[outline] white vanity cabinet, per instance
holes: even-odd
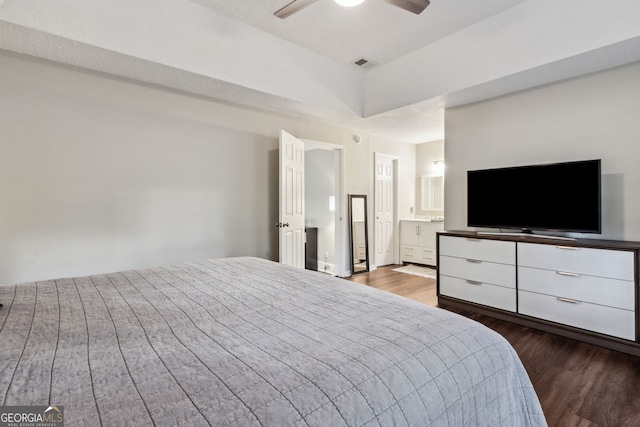
[[[414,263],[437,266],[436,245],[436,233],[443,230],[443,222],[436,222],[413,220],[400,220],[400,262]]]
[[[496,236],[460,231],[438,233],[438,300],[440,305],[449,305],[470,310],[633,354],[640,355],[640,301],[638,279],[640,242],[581,240],[567,242],[540,237]]]

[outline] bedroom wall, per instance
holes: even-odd
[[[368,192],[371,180],[372,136],[361,133],[362,144],[353,143],[354,130],[298,118],[242,108],[162,88],[91,72],[0,50],[0,251],[0,284],[108,272],[204,258],[245,255],[277,260],[278,172],[278,135],[281,128],[298,137],[343,145],[345,153],[345,194]],[[385,144],[401,146],[409,145],[385,140]]]
[[[637,193],[640,186],[640,170],[638,166],[640,125],[640,62],[627,66],[470,105],[447,110],[445,114],[445,156],[446,160],[445,183],[445,229],[466,229],[466,171],[473,169],[602,158],[602,192],[603,218],[601,235],[587,235],[583,237],[640,241],[640,200]],[[540,206],[541,213],[552,210],[554,206]]]

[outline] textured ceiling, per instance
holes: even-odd
[[[283,21],[272,15],[289,0],[102,0],[0,0],[0,48],[234,103],[319,120],[412,143],[443,139],[444,109],[640,60],[640,1],[622,0],[607,3],[591,0],[436,0],[420,15],[414,15],[379,0],[368,0],[359,7],[342,8],[330,0],[319,0]],[[363,56],[376,64],[361,70],[351,62]]]
[[[363,57],[377,64],[383,64],[503,11],[526,0],[436,0],[420,15],[409,13],[382,0],[368,0],[356,7],[348,8],[342,7],[331,0],[319,0],[284,20],[274,17],[273,13],[291,0],[240,1],[236,0],[191,0],[236,20],[244,22],[283,39],[290,41],[341,63],[348,64]]]

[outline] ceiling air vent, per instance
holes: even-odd
[[[367,59],[363,58],[356,59],[358,60],[353,61],[353,64],[359,67],[359,68],[366,69],[370,68],[376,65],[376,63]]]

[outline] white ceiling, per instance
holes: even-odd
[[[235,0],[191,0],[235,20],[244,22],[280,38],[284,39],[342,63],[349,64],[355,60],[363,57],[378,64],[383,64],[505,10],[526,0],[434,0],[422,14],[416,15],[389,4],[382,0],[368,0],[356,7],[347,8],[340,6],[332,0],[319,0],[284,20],[274,17],[273,13],[292,0],[239,1]]]
[[[443,139],[444,109],[640,60],[640,1],[620,0],[605,3],[591,0],[436,0],[420,15],[414,15],[380,0],[368,0],[355,8],[342,8],[330,0],[319,0],[283,21],[272,14],[290,0],[73,0],[0,0],[0,48],[247,106],[324,121],[398,140],[415,143]],[[362,57],[375,64],[362,70],[351,63]]]

